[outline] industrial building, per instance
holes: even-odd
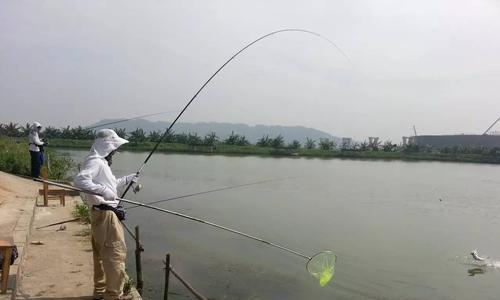
[[[469,146],[474,147],[479,146],[483,146],[491,149],[496,147],[500,148],[500,135],[468,135],[464,134],[462,135],[421,135],[413,137],[409,137],[408,142],[411,144],[416,144],[420,146],[430,146],[434,148],[440,148],[458,146]]]

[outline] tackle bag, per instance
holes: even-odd
[[[99,205],[95,205],[92,207],[96,208],[100,210],[109,210],[113,211],[120,221],[122,221],[126,219],[126,213],[122,206],[119,206],[116,208],[110,206],[105,204],[101,204]]]

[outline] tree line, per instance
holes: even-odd
[[[320,138],[318,141],[307,137],[304,143],[296,140],[287,143],[281,134],[273,138],[268,135],[263,135],[255,144],[255,146],[282,149],[298,150],[299,149],[331,151],[356,151],[365,152],[369,151],[396,152],[403,151],[408,153],[415,152],[413,153],[422,152],[427,153],[436,152],[444,154],[464,154],[499,155],[500,149],[496,148],[490,149],[483,146],[469,146],[471,145],[444,147],[438,150],[428,146],[411,145],[398,145],[389,140],[382,142],[378,140],[349,143],[344,143],[338,146],[335,141],[327,138]],[[196,133],[180,133],[170,132],[163,137],[162,141],[166,143],[171,143],[186,144],[192,146],[213,146],[220,144],[242,146],[247,146],[252,145],[244,135],[237,134],[233,132],[228,136],[224,138],[219,137],[215,132],[211,132],[202,137]],[[95,138],[96,130],[92,129],[87,129],[81,126],[72,127],[70,126],[59,128],[49,126],[44,128],[41,134],[44,137],[50,139],[62,139],[91,140]],[[113,128],[120,137],[128,139],[132,143],[157,142],[162,138],[163,132],[158,130],[147,132],[140,128],[127,132],[126,128]],[[6,124],[0,123],[0,136],[17,137],[26,137],[29,133],[31,129],[31,124],[21,125],[11,122]]]
[[[233,132],[228,136],[224,138],[219,137],[215,132],[211,132],[202,137],[196,133],[180,133],[170,132],[162,138],[164,132],[157,130],[147,132],[140,128],[127,132],[125,128],[113,128],[120,137],[128,139],[131,143],[158,142],[161,138],[164,143],[173,143],[186,144],[194,146],[202,145],[209,146],[213,146],[217,144],[244,146],[252,145],[244,135],[237,134]],[[297,140],[287,143],[281,134],[273,138],[268,135],[264,135],[256,142],[255,146],[288,149],[301,149],[299,148],[311,149],[332,150],[336,149],[336,142],[327,138],[321,138],[317,141],[307,138],[304,144]],[[93,140],[96,135],[96,129],[87,129],[81,126],[72,127],[70,126],[59,128],[48,126],[43,129],[41,134],[44,138],[53,139]],[[0,123],[0,136],[17,137],[23,137],[28,135],[32,126],[28,123],[24,126],[13,122],[6,124]]]

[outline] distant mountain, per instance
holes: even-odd
[[[259,125],[251,126],[244,124],[223,123],[211,122],[208,123],[203,122],[199,123],[177,123],[173,128],[174,133],[196,133],[202,137],[211,132],[215,132],[219,138],[224,139],[232,133],[243,135],[252,143],[256,143],[263,135],[268,135],[273,138],[281,134],[288,143],[296,139],[302,143],[308,138],[315,140],[322,138],[332,139],[338,144],[340,144],[340,138],[333,136],[323,131],[318,130],[301,126],[281,126]],[[169,122],[159,121],[154,122],[142,119],[138,119],[106,126],[112,128],[125,128],[128,133],[138,128],[142,128],[147,133],[156,130],[164,131],[170,124]],[[110,123],[120,119],[104,119],[89,126],[93,127],[101,124]]]

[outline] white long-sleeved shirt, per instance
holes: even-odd
[[[74,182],[75,186],[81,189],[95,193],[102,194],[105,189],[110,189],[117,195],[117,188],[128,185],[128,175],[117,179],[113,174],[105,158],[95,157],[87,157],[81,170],[74,178]],[[106,204],[116,208],[119,202],[118,200],[106,201],[102,197],[88,194],[84,194],[82,198],[89,206],[102,204],[104,200]]]
[[[43,146],[44,144],[40,139],[38,133],[39,132],[35,130],[31,130],[29,134],[29,149],[30,151],[39,152],[40,150],[39,146]]]

